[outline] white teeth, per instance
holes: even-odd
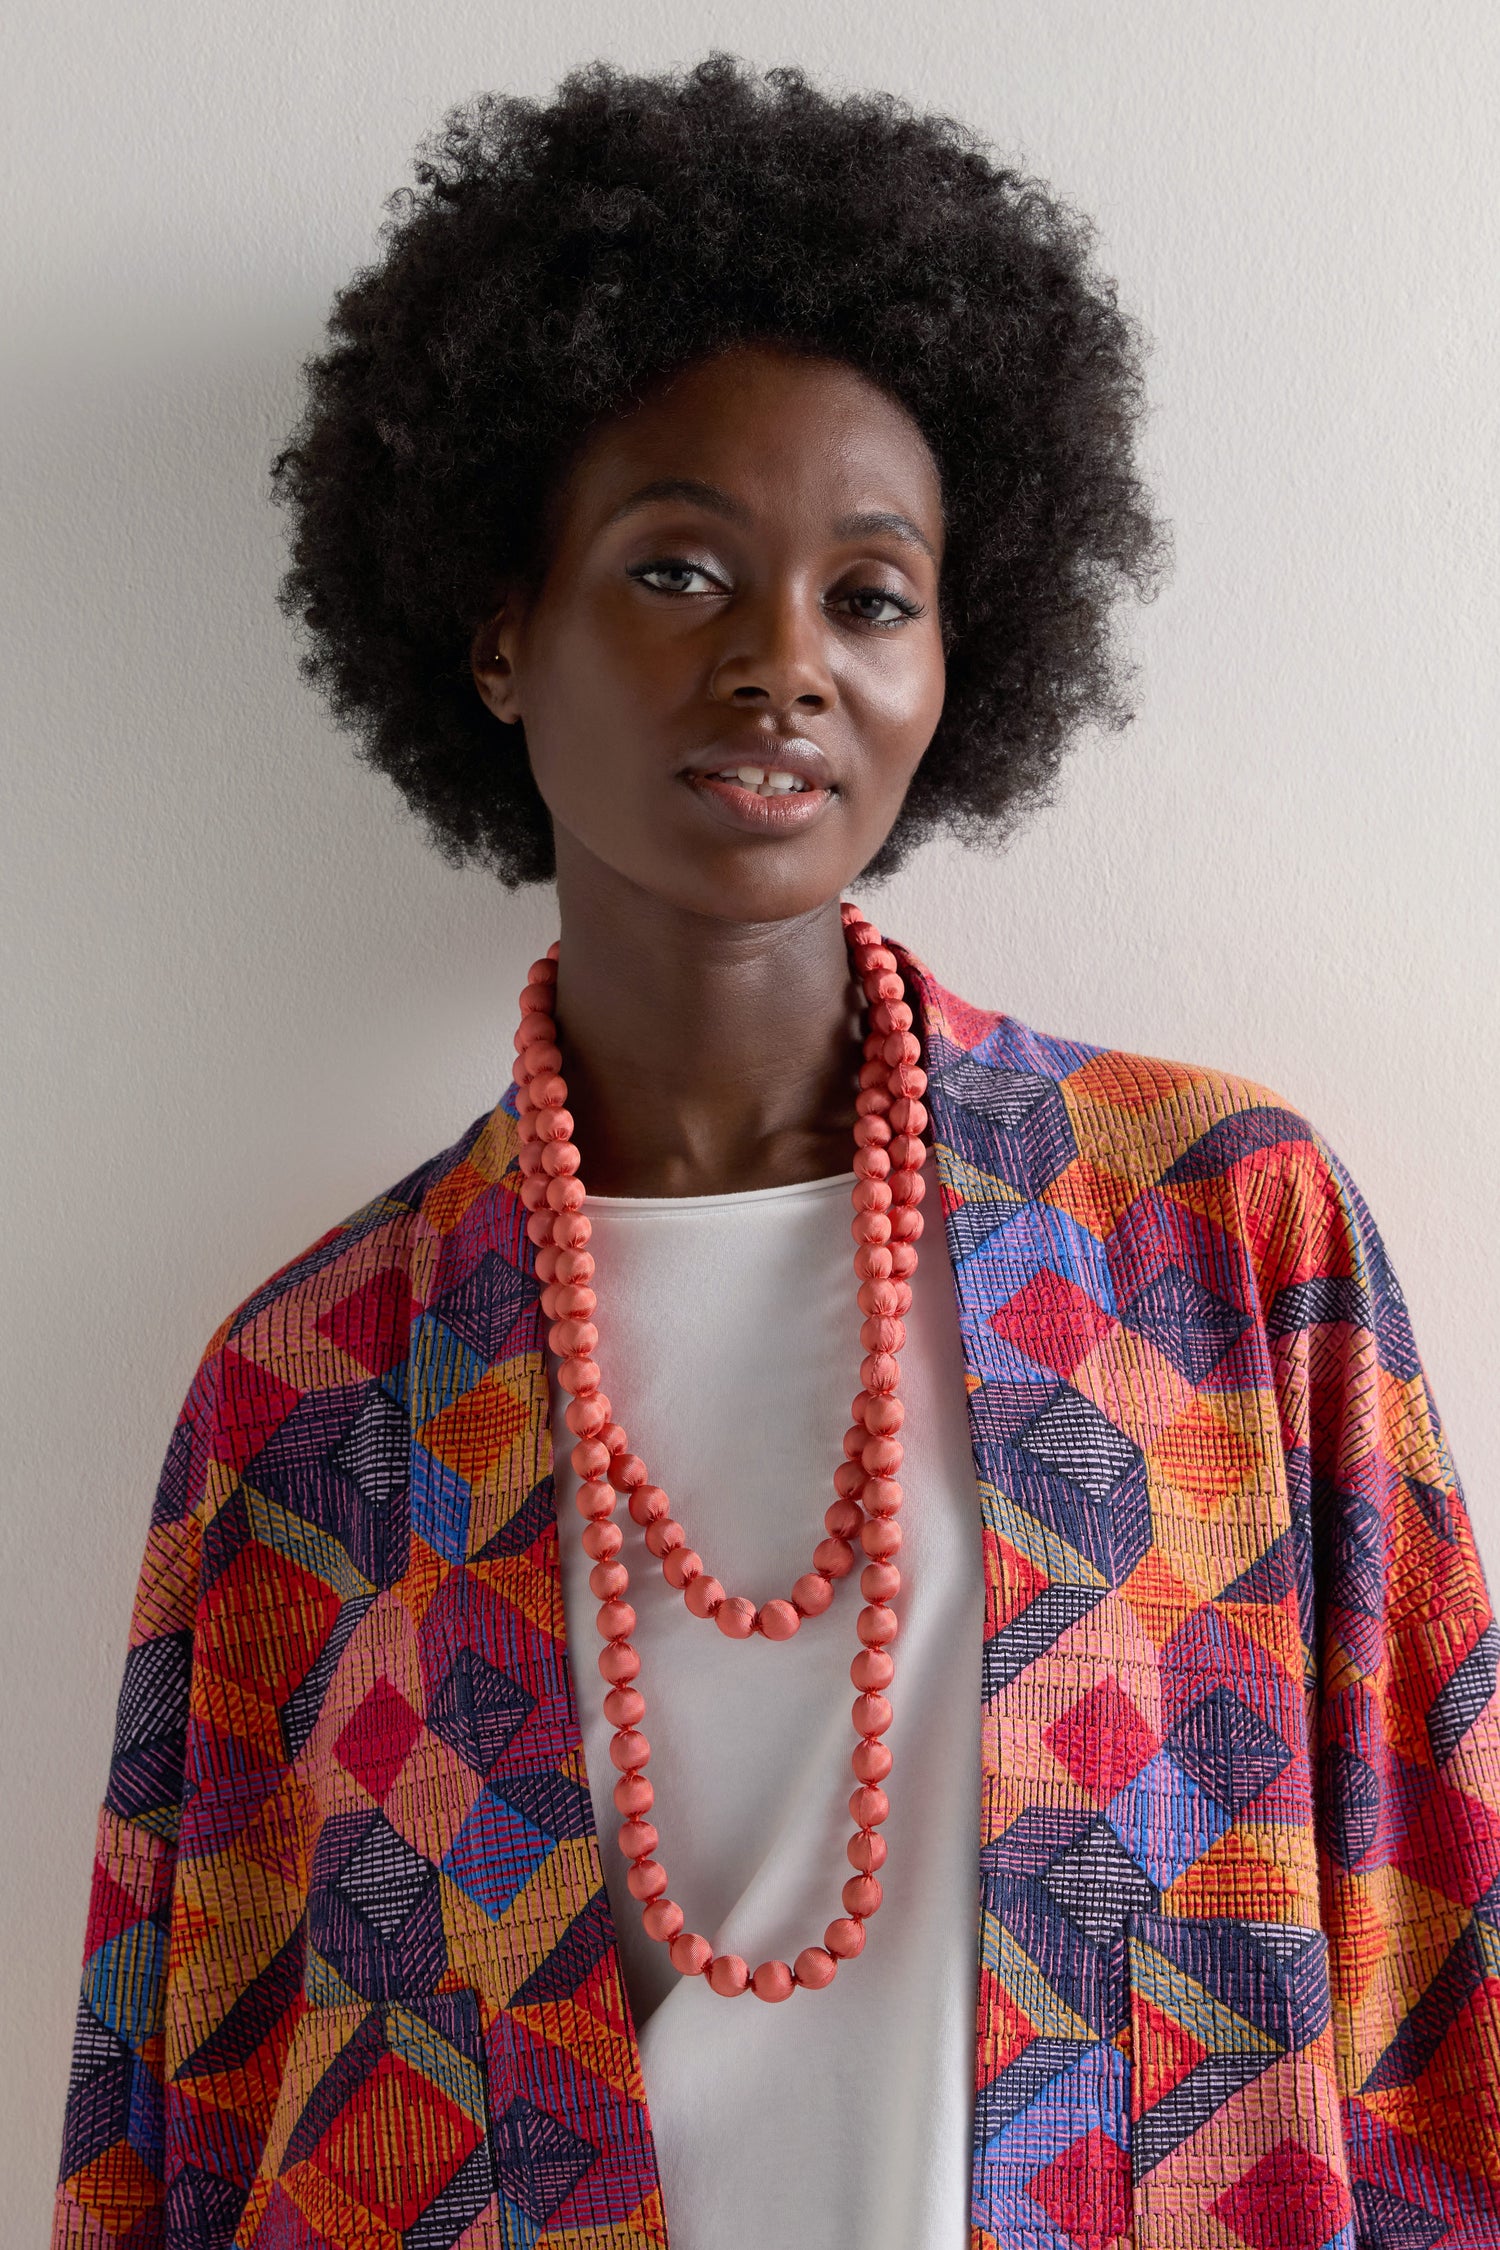
[[[712,778],[734,781],[762,796],[805,792],[811,785],[785,770],[746,765],[738,768],[723,768]]]

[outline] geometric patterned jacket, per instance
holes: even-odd
[[[927,1057],[936,1181],[957,1281],[988,1604],[974,1714],[984,1741],[972,2250],[1495,2250],[1500,2238],[1500,1646],[1462,1497],[1393,1273],[1360,1192],[1314,1128],[1261,1087],[1228,1075],[1050,1037],[955,999],[907,954]],[[89,2250],[638,2250],[668,2242],[649,2120],[593,1824],[563,1622],[542,1317],[518,1185],[513,1087],[441,1154],[331,1228],[245,1299],[210,1338],[167,1447],[137,1599],[97,1853],[53,2243]]]

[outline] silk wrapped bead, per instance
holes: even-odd
[[[793,1972],[798,1984],[806,1989],[814,1991],[823,1989],[832,1982],[837,1972],[838,1962],[824,1947],[810,1946],[799,1952],[793,1965]]]
[[[589,1397],[573,1399],[565,1410],[564,1419],[569,1431],[579,1437],[591,1437],[599,1434],[607,1427],[610,1415],[610,1401],[601,1391]]]
[[[799,1630],[802,1618],[791,1601],[776,1598],[761,1605],[757,1618],[758,1630],[770,1641],[782,1641],[788,1639]]]
[[[854,1551],[847,1540],[841,1537],[829,1537],[820,1542],[814,1551],[813,1561],[815,1573],[835,1580],[847,1575],[853,1567]]]
[[[893,1757],[887,1744],[880,1739],[862,1739],[856,1746],[851,1757],[851,1767],[860,1782],[875,1784],[885,1781],[892,1769]]]
[[[795,1988],[791,1967],[783,1961],[775,1960],[760,1963],[750,1977],[750,1989],[757,1998],[774,2004],[788,1999]]]
[[[894,1660],[884,1648],[863,1647],[851,1662],[849,1677],[853,1685],[863,1691],[881,1692],[890,1686],[895,1674]]]
[[[893,1436],[870,1437],[862,1451],[861,1464],[869,1477],[883,1479],[895,1477],[901,1468],[904,1458],[904,1449],[899,1439]]]
[[[580,1359],[591,1359],[598,1348],[598,1331],[591,1321],[554,1321],[546,1340],[561,1360],[576,1357]]]
[[[805,1617],[815,1617],[825,1612],[833,1600],[833,1587],[827,1578],[816,1572],[809,1572],[798,1578],[792,1589],[792,1599],[799,1612]]]
[[[865,1516],[856,1498],[840,1497],[833,1502],[825,1512],[824,1522],[826,1531],[832,1537],[846,1543],[856,1537]]]
[[[856,1621],[856,1630],[861,1641],[868,1647],[885,1647],[895,1640],[899,1631],[899,1622],[892,1609],[884,1604],[872,1604],[861,1610]]]
[[[653,1484],[646,1483],[635,1486],[630,1492],[627,1504],[631,1517],[638,1525],[645,1527],[657,1520],[665,1519],[670,1513],[670,1503],[665,1490]]]
[[[864,1426],[874,1438],[895,1437],[904,1425],[905,1409],[900,1399],[892,1395],[871,1394],[863,1410]]]

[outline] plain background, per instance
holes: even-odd
[[[1493,1278],[1500,1213],[1496,959],[1500,251],[1500,14],[1489,1],[957,0],[935,11],[878,0],[645,1],[241,0],[62,1],[10,13],[4,39],[6,608],[4,1186],[4,1819],[0,2242],[40,2242],[56,2157],[93,1831],[148,1506],[175,1413],[210,1331],[274,1266],[454,1136],[504,1089],[518,976],[551,931],[548,903],[448,869],[303,688],[274,598],[283,533],[265,478],[334,287],[374,252],[382,203],[447,105],[486,85],[540,93],[596,53],[642,68],[693,60],[714,45],[959,113],[1097,218],[1102,261],[1154,335],[1150,468],[1177,537],[1175,579],[1132,628],[1143,676],[1136,726],[1079,748],[1053,807],[998,859],[933,848],[865,904],[964,994],[1050,1030],[1245,1072],[1313,1117],[1363,1186],[1400,1273],[1492,1575],[1500,1574],[1500,1429]]]

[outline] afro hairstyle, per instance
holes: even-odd
[[[589,433],[683,366],[746,341],[776,342],[850,364],[904,405],[939,465],[947,532],[939,602],[947,665],[946,704],[896,823],[865,874],[883,876],[932,831],[997,842],[1049,789],[1063,752],[1084,725],[1124,725],[1129,672],[1112,625],[1119,597],[1157,590],[1169,545],[1137,466],[1145,338],[1093,264],[1094,228],[1039,181],[995,161],[971,129],[882,92],[825,93],[792,66],[761,71],[718,51],[688,69],[642,76],[599,61],[566,75],[550,101],[489,92],[454,108],[418,152],[414,185],[389,199],[380,256],[334,298],[325,350],[305,362],[305,408],[271,475],[293,530],[280,604],[305,634],[302,664],[373,767],[392,778],[450,864],[480,863],[509,885],[546,881],[554,871],[552,825],[531,773],[521,725],[503,726],[482,704],[469,667],[471,637],[509,584],[534,588],[545,574],[548,509]]]

